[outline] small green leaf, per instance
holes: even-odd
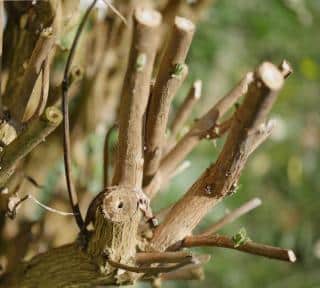
[[[172,77],[175,78],[180,78],[182,75],[184,70],[186,69],[186,65],[183,63],[179,63],[174,66],[174,70],[172,74]]]
[[[246,229],[245,228],[241,228],[232,238],[233,242],[234,242],[234,246],[235,248],[239,247],[243,245],[249,241],[250,241],[250,239],[247,235]]]
[[[137,71],[142,71],[147,61],[147,57],[146,54],[142,53],[138,55],[136,62],[136,67],[135,67]]]

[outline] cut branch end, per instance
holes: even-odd
[[[269,62],[263,62],[259,67],[257,72],[260,77],[261,81],[271,90],[272,90],[276,91],[281,89],[284,83],[284,79],[282,74],[277,67],[273,64]]]
[[[53,106],[51,106],[46,109],[44,114],[46,119],[50,123],[51,123],[56,126],[57,125],[62,121],[62,115],[61,111],[57,108]]]
[[[143,8],[141,7],[137,7],[135,11],[135,17],[137,21],[144,25],[151,27],[155,27],[159,26],[162,20],[161,13],[160,15],[157,11],[150,9]]]

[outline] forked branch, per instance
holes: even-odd
[[[253,81],[253,73],[249,72],[237,85],[222,98],[203,116],[194,124],[190,130],[165,156],[162,160],[158,171],[152,180],[145,189],[145,193],[151,198],[153,198],[157,192],[164,183],[163,179],[166,179],[187,156],[199,143],[204,138],[208,135],[211,135],[213,131],[217,128],[217,122],[236,102],[242,96],[247,92],[249,84]]]
[[[270,63],[266,62],[259,66],[254,74],[253,82],[249,86],[245,99],[241,105],[235,113],[230,131],[221,153],[215,164],[209,167],[197,181],[192,186],[189,190],[174,206],[170,211],[163,222],[155,230],[154,236],[151,242],[154,249],[159,250],[163,250],[174,243],[184,238],[189,235],[207,213],[213,207],[225,197],[233,192],[233,188],[239,180],[240,174],[252,150],[252,146],[256,143],[256,131],[261,124],[265,122],[275,100],[278,92],[283,85],[284,79],[282,74],[277,67]],[[220,102],[219,107],[227,106]]]

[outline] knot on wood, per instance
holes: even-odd
[[[139,210],[139,201],[140,199],[134,188],[122,187],[118,187],[115,189],[113,189],[104,194],[101,204],[102,213],[106,219],[112,222],[126,222],[130,221]]]

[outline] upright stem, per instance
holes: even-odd
[[[146,124],[145,151],[144,180],[144,186],[149,183],[159,167],[168,119],[171,102],[181,85],[184,75],[186,71],[184,63],[194,34],[195,28],[192,22],[184,18],[176,17],[175,20],[172,32],[165,51],[163,57],[152,93],[148,109]]]
[[[134,14],[134,26],[133,37],[128,66],[124,82],[121,99],[119,117],[119,140],[117,160],[113,182],[114,185],[119,185],[141,187],[143,171],[143,124],[144,116],[150,92],[150,86],[156,52],[158,41],[158,31],[161,21],[161,15],[157,12],[152,10],[137,8]]]

